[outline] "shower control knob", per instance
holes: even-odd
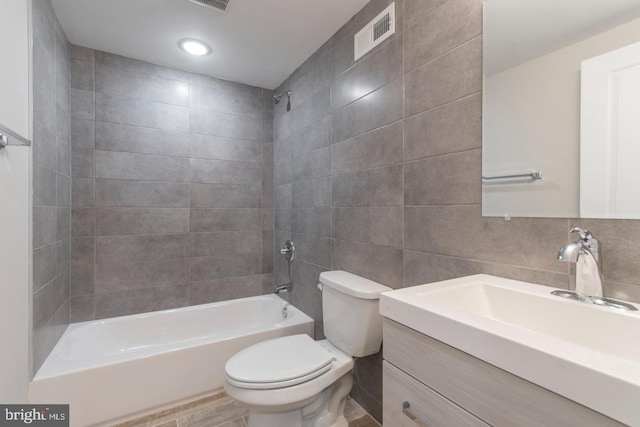
[[[295,246],[292,240],[287,240],[285,243],[284,247],[280,249],[280,253],[285,256],[285,257],[289,262],[293,261],[293,260],[295,256]]]

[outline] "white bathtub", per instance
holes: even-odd
[[[224,382],[224,365],[231,356],[247,346],[274,337],[303,333],[313,336],[313,320],[274,294],[223,302],[80,323],[70,325],[30,384],[29,399],[32,403],[69,403],[71,426],[99,425],[129,418],[186,401],[221,390]],[[283,310],[286,306],[287,318],[283,319]]]

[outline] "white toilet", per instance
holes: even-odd
[[[377,353],[380,349],[382,338],[382,319],[378,311],[379,294],[392,288],[344,271],[329,271],[320,274],[322,296],[325,340],[315,341],[305,334],[272,339],[249,347],[234,355],[227,363],[225,369],[225,391],[233,398],[249,406],[249,427],[348,427],[343,414],[345,403],[353,383],[351,371],[354,365],[354,357],[362,357]]]

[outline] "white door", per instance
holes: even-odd
[[[640,218],[640,43],[636,43],[582,62],[581,94],[581,131],[580,216],[588,218]]]
[[[30,181],[31,147],[10,146],[0,150],[0,403],[26,403],[29,374],[29,338],[30,264]],[[0,41],[0,51],[2,55],[0,66],[0,124],[24,137],[29,138],[29,0],[0,0],[0,15],[2,22]]]

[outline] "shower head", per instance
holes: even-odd
[[[291,111],[291,96],[292,92],[293,91],[289,90],[288,91],[272,96],[272,98],[274,102],[274,104],[279,104],[281,100],[282,96],[286,95],[288,98],[287,107],[287,111]]]

